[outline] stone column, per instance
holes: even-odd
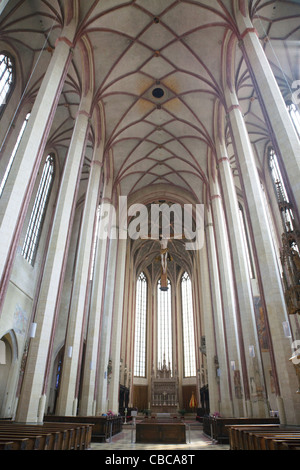
[[[221,297],[222,301],[225,329],[226,344],[228,356],[230,376],[233,387],[233,393],[232,397],[234,408],[235,416],[247,416],[245,400],[245,390],[242,390],[243,375],[241,354],[239,346],[239,331],[237,321],[237,309],[234,291],[232,268],[227,231],[227,225],[225,220],[221,194],[218,183],[216,179],[211,178],[210,186],[211,192],[211,200],[212,214],[214,222],[217,253],[217,258],[220,275]],[[239,374],[236,380],[235,374]]]
[[[52,353],[53,339],[59,310],[61,291],[63,282],[71,229],[73,220],[79,182],[86,145],[92,99],[92,95],[90,94],[82,98],[67,156],[58,199],[57,207],[48,249],[48,254],[45,265],[36,310],[35,321],[37,325],[36,337],[31,340],[16,420],[20,422],[42,422],[43,418],[50,362]]]
[[[247,64],[248,65],[255,88],[260,100],[264,114],[273,131],[272,139],[276,141],[284,166],[298,210],[300,203],[300,143],[296,132],[272,69],[264,51],[256,31],[248,14],[247,2],[235,0],[235,8],[236,20],[241,39],[240,46]]]
[[[246,256],[246,250],[241,223],[237,196],[233,176],[225,144],[217,138],[216,143],[217,156],[227,221],[235,278],[235,286],[237,293],[239,309],[238,313],[242,339],[241,347],[244,348],[243,360],[246,364],[247,375],[244,376],[245,388],[248,387],[247,396],[247,406],[248,416],[264,417],[268,416],[262,366],[253,301],[250,276]],[[254,357],[252,349],[250,355],[250,346],[254,346]]]
[[[78,398],[78,382],[80,378],[83,340],[83,336],[85,327],[89,298],[89,287],[95,229],[95,225],[97,220],[97,211],[99,203],[100,191],[102,184],[102,170],[103,148],[96,147],[94,151],[94,156],[91,167],[85,202],[82,221],[82,228],[76,261],[75,276],[73,284],[71,303],[65,346],[65,350],[59,396],[56,413],[60,415],[71,416],[76,416],[77,412]],[[70,358],[68,352],[72,347],[72,354]]]
[[[127,240],[120,239],[118,243],[118,248],[117,263],[116,270],[117,268],[115,287],[114,298],[113,325],[111,339],[110,354],[112,361],[112,372],[109,387],[109,392],[108,396],[110,408],[114,414],[118,414],[119,410],[120,361],[121,353],[121,340],[123,321],[123,313],[124,297],[127,293],[124,291],[125,277],[126,254]]]
[[[117,239],[113,238],[109,240],[109,246],[108,267],[105,282],[105,287],[100,336],[100,343],[98,364],[99,372],[97,402],[97,410],[96,414],[100,414],[107,412],[110,408],[111,405],[108,401],[108,388],[111,378],[111,368],[115,367],[111,360],[110,354],[110,350],[112,327],[113,305],[116,280],[116,267],[118,243]]]
[[[281,423],[296,424],[300,421],[300,397],[294,393],[297,389],[296,378],[289,362],[291,355],[291,346],[290,341],[284,335],[282,323],[288,321],[282,284],[264,202],[261,186],[253,152],[241,109],[235,92],[227,89],[225,93],[229,120],[235,150],[236,160],[239,169],[241,181],[250,221],[252,240],[254,247],[258,278],[261,290],[262,300],[264,304],[271,336],[270,348],[273,348],[276,370],[273,371],[278,378],[277,385],[277,400]]]
[[[201,250],[197,255],[200,273],[201,299],[201,303],[204,321],[204,329],[206,345],[207,368],[209,392],[210,412],[212,413],[220,411],[219,407],[220,403],[220,390],[218,384],[217,368],[215,361],[217,354],[215,331],[211,294],[211,289],[209,277],[209,271],[207,249],[207,244],[205,240],[205,244]]]
[[[215,326],[216,346],[217,356],[216,360],[219,365],[216,365],[218,376],[220,391],[220,399],[219,410],[211,410],[212,412],[219,411],[223,417],[230,417],[235,416],[232,399],[232,388],[229,370],[228,369],[228,357],[226,343],[226,338],[225,325],[224,321],[221,294],[221,290],[217,257],[213,222],[211,210],[209,206],[206,211],[207,216],[206,227],[206,239],[208,251],[209,268],[210,276],[210,287],[212,299],[214,322],[215,320]]]
[[[92,416],[96,414],[96,399],[98,375],[98,366],[100,350],[100,337],[102,318],[103,302],[103,298],[105,290],[106,278],[106,273],[108,266],[108,245],[109,239],[105,236],[101,236],[105,231],[105,227],[108,222],[107,217],[99,216],[99,224],[97,236],[97,244],[95,256],[94,270],[92,282],[87,331],[84,371],[82,382],[81,400],[79,414],[82,416]],[[105,203],[111,200],[112,190],[112,180],[104,182],[104,186],[100,212],[104,211]]]
[[[40,166],[49,134],[70,62],[72,57],[73,42],[76,31],[77,22],[73,20],[63,30],[61,36],[58,40],[51,60],[35,101],[30,118],[17,152],[15,160],[21,162],[15,175],[12,171],[9,176],[4,191],[9,188],[10,196],[8,202],[3,212],[0,230],[0,313],[2,308],[16,250],[26,214],[31,198],[36,179]]]

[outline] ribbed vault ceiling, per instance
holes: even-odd
[[[228,34],[235,32],[232,0],[132,0],[80,0],[80,23],[77,40],[85,35],[92,47],[90,61],[95,69],[91,71],[95,84],[95,104],[100,103],[104,113],[105,131],[105,157],[112,156],[114,186],[121,194],[130,196],[151,185],[155,199],[155,185],[186,191],[198,202],[203,202],[207,189],[211,160],[210,155],[214,153],[214,112],[216,100],[223,101],[224,41]],[[60,35],[63,22],[63,0],[10,0],[0,22],[0,48],[10,48],[20,59],[20,73],[25,100],[33,100],[38,90],[56,40]],[[265,50],[284,94],[289,93],[292,82],[299,78],[300,1],[248,1],[253,22],[263,42]],[[80,47],[76,47],[50,138],[51,146],[57,150],[63,163],[71,134],[83,85],[83,76],[86,72]],[[262,165],[264,151],[270,140],[269,133],[247,69],[238,46],[235,47],[235,82],[252,142],[258,158],[258,165]],[[92,156],[93,130],[86,158],[86,172]],[[228,143],[234,169],[234,157],[228,133]],[[156,97],[152,94],[155,89],[161,90],[162,96]]]

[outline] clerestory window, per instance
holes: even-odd
[[[35,261],[42,228],[45,216],[47,205],[49,199],[54,178],[55,168],[54,155],[48,155],[44,167],[42,175],[32,211],[23,247],[22,252],[23,257],[33,266]]]

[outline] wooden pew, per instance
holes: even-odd
[[[233,450],[246,450],[249,446],[247,431],[251,431],[253,432],[262,430],[263,432],[267,432],[273,429],[277,431],[280,427],[280,425],[266,425],[268,424],[262,425],[249,425],[243,424],[245,425],[238,425],[228,426],[229,439],[230,449]]]
[[[249,425],[256,424],[254,425],[271,424],[279,424],[279,418],[225,418],[219,417],[209,416],[203,418],[203,432],[208,435],[214,440],[220,443],[229,444],[229,426],[237,425],[242,424]]]
[[[300,439],[299,441],[295,440],[277,440],[277,438],[274,442],[274,450],[298,450],[299,452],[300,448]]]
[[[92,425],[76,423],[46,423],[42,425],[26,425],[16,424],[10,421],[0,421],[0,440],[13,441],[22,437],[26,438],[28,441],[26,444],[26,450],[84,450],[90,448],[92,432]],[[22,447],[25,451],[25,442]]]
[[[284,441],[290,442],[296,445],[300,443],[300,428],[283,426],[280,425],[276,426],[256,426],[239,425],[235,426],[231,426],[229,430],[230,440],[230,450],[278,450],[277,441],[281,446]]]
[[[20,450],[46,450],[46,445],[44,437],[35,433],[17,431],[11,430],[13,431],[6,431],[0,432],[0,438],[1,440],[5,439],[13,441],[13,442],[26,440],[26,449],[23,445]]]
[[[122,431],[122,416],[107,417],[109,416],[90,416],[86,417],[76,416],[55,416],[49,415],[44,417],[44,423],[51,422],[63,423],[65,422],[70,423],[74,423],[87,424],[92,425],[92,431],[91,438],[92,442],[104,442],[110,438],[110,433],[114,436]]]
[[[11,441],[7,442],[3,442],[4,448],[4,450],[15,450],[19,451],[24,450],[29,450],[27,449],[28,445],[28,439],[24,438],[13,437],[15,438]],[[6,448],[8,444],[10,448]]]
[[[280,440],[282,441],[286,440],[291,441],[291,440],[300,442],[300,433],[296,434],[292,431],[286,432],[281,432],[275,433],[277,432],[269,433],[253,433],[252,443],[250,449],[251,450],[276,450],[275,442]]]
[[[13,450],[13,445],[14,445],[13,441],[1,441],[0,439],[0,450]]]

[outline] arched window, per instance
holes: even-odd
[[[196,367],[195,344],[195,339],[194,320],[193,313],[192,290],[191,281],[189,276],[187,272],[182,275],[181,281],[181,290],[182,304],[183,344],[183,348],[184,356],[183,354],[184,364],[184,377],[192,377],[196,376]]]
[[[136,292],[136,305],[135,328],[135,343],[134,366],[134,376],[139,377],[146,377],[146,337],[147,327],[146,329],[147,321],[147,280],[145,274],[141,273],[137,281]]]
[[[8,54],[2,52],[0,55],[0,114],[2,113],[4,108],[11,93],[14,83],[14,67],[13,62],[11,58]]]
[[[34,204],[29,223],[22,252],[23,257],[33,266],[35,259],[43,223],[54,177],[54,172],[55,168],[53,155],[48,155],[45,164]]]
[[[274,150],[271,148],[269,151],[269,164],[272,178],[277,199],[281,213],[285,230],[289,232],[294,230],[294,215],[292,210],[287,192],[282,175],[278,162],[277,156]]]
[[[24,121],[20,131],[15,145],[11,155],[7,166],[4,175],[0,184],[0,196],[1,198],[8,176],[14,161],[15,156],[19,147],[20,143],[26,127],[30,116],[30,113],[28,113]]]
[[[158,369],[162,369],[164,365],[171,371],[173,363],[172,358],[172,317],[171,294],[171,284],[168,278],[168,290],[161,290],[161,280],[158,281],[157,290],[157,353]]]

